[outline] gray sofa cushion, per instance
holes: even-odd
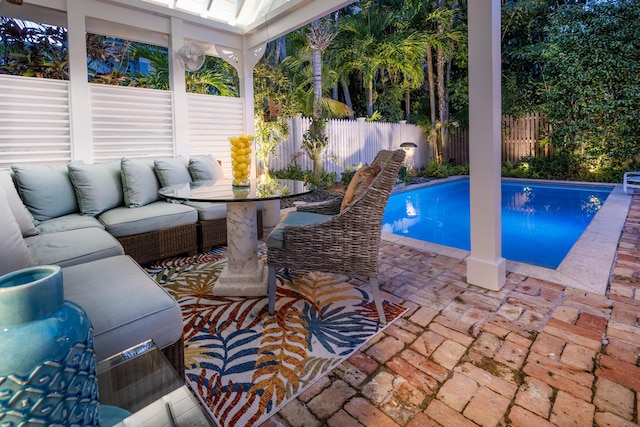
[[[158,192],[159,188],[159,183],[155,173],[153,160],[143,160],[131,159],[124,157],[121,161],[121,176],[124,194],[124,202],[127,207],[140,207],[159,200]]]
[[[207,155],[205,156],[194,156],[189,160],[188,169],[193,181],[220,180],[224,179],[224,173],[222,168],[216,159],[211,155]]]
[[[181,204],[168,203],[164,201],[159,201],[144,206],[133,209],[122,207],[112,209],[100,215],[99,219],[109,233],[116,237],[122,237],[167,229],[190,224],[194,224],[198,221],[198,216],[197,212],[194,208]]]
[[[180,156],[172,158],[164,159],[156,159],[154,163],[155,165],[155,172],[161,187],[172,185],[187,183],[192,181],[189,173],[187,160]]]
[[[148,339],[153,339],[158,347],[163,348],[176,342],[182,335],[182,317],[179,305],[128,256],[117,256],[69,267],[63,268],[63,282],[65,298],[80,305],[86,312],[93,325],[97,360],[102,360]]]
[[[52,233],[78,229],[87,228],[94,228],[104,229],[104,227],[96,217],[79,214],[70,214],[40,222],[37,226],[38,231],[42,233]]]
[[[307,225],[326,221],[332,218],[332,216],[308,212],[290,211],[271,232],[268,237],[266,243],[268,248],[282,249],[284,246],[284,227],[288,225]]]
[[[75,191],[68,174],[67,164],[46,166],[42,165],[13,165],[12,169],[14,173],[17,186],[22,200],[36,220],[42,221],[71,213],[79,212]]]
[[[19,226],[14,217],[7,200],[4,190],[0,186],[0,225],[0,262],[0,275],[4,275],[13,271],[28,267],[33,264],[32,259],[26,246]]]
[[[107,210],[124,204],[124,200],[122,186],[120,160],[98,164],[71,163],[68,165],[69,175],[75,189],[79,206],[82,213],[91,216],[95,216]]]
[[[198,213],[198,220],[210,220],[221,219],[226,218],[226,204],[222,203],[196,202],[189,201],[184,203],[196,209]]]
[[[9,172],[0,171],[0,186],[5,192],[7,200],[16,221],[20,227],[21,232],[23,236],[29,236],[38,234],[39,231],[34,227],[34,218],[25,206],[19,196],[12,177]]]
[[[40,265],[47,264],[56,264],[62,266],[74,265],[108,257],[124,254],[124,250],[118,241],[107,232],[99,228],[85,228],[54,233],[42,233],[38,235],[24,238],[34,262]]]

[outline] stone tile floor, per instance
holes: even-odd
[[[605,296],[572,289],[558,284],[509,273],[506,285],[497,293],[466,284],[466,262],[383,241],[380,254],[381,282],[386,298],[404,305],[408,312],[341,365],[264,423],[262,427],[283,426],[324,426],[339,427],[362,426],[408,426],[412,427],[451,426],[631,426],[639,423],[640,381],[640,195],[633,199],[618,247],[615,267]]]

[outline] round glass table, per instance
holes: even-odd
[[[164,187],[159,190],[160,197],[184,201],[227,203],[227,254],[228,262],[221,273],[213,290],[213,295],[224,296],[267,296],[267,272],[263,261],[258,260],[257,247],[257,229],[256,208],[259,201],[280,200],[310,193],[314,190],[302,181],[269,179],[265,181],[252,181],[250,187],[232,187],[232,180],[200,181]]]

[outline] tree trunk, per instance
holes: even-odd
[[[312,158],[313,162],[313,170],[315,175],[319,177],[323,174],[324,170],[323,164],[323,160],[322,155],[318,155]]]
[[[438,98],[439,104],[440,126],[440,135],[442,150],[442,160],[446,162],[449,160],[448,133],[448,111],[446,95],[446,86],[445,61],[444,50],[442,47],[438,47],[437,52],[437,58],[436,62],[437,70]],[[438,34],[442,41],[444,35],[444,25],[441,19],[439,20],[437,26]],[[439,6],[444,8],[444,0],[439,0]]]
[[[313,83],[314,103],[313,108],[314,114],[317,118],[322,117],[322,52],[318,49],[313,49],[312,54]]]
[[[373,79],[370,79],[368,83],[367,92],[367,115],[368,117],[372,117],[373,113]]]
[[[408,86],[405,93],[405,118],[408,122],[410,119],[411,106],[410,101],[410,89]]]
[[[433,63],[433,50],[431,46],[427,46],[427,74],[429,89],[430,110],[431,128],[429,139],[434,148],[434,157],[436,162],[440,162],[442,158],[441,141],[439,137],[439,133],[437,131],[437,120],[436,97],[436,88]]]
[[[276,39],[276,63],[278,63],[283,60],[286,56],[286,41],[284,36],[283,36]]]
[[[353,111],[353,106],[350,94],[348,83],[344,77],[345,76],[341,76],[340,79],[341,86],[342,86],[345,99],[345,104]],[[353,113],[348,117],[353,120],[354,116]]]
[[[433,65],[433,51],[430,45],[427,49],[427,73],[429,89],[430,107],[431,127],[435,128],[437,119],[436,114],[436,94],[434,74]]]

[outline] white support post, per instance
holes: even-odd
[[[185,71],[179,63],[176,54],[177,50],[184,44],[184,24],[182,20],[178,18],[172,17],[170,23],[169,48],[168,52],[169,58],[169,72],[170,86],[173,98],[174,155],[180,155],[186,158],[190,158],[190,149],[188,131],[187,97],[186,90]]]
[[[83,0],[67,0],[67,18],[69,61],[69,99],[72,160],[80,160],[90,163],[94,160],[91,117],[91,98],[88,80],[86,42],[85,5]]]
[[[469,88],[470,110],[470,196],[471,222],[471,253],[467,260],[467,282],[491,290],[500,290],[506,281],[506,263],[502,255],[501,234],[501,53],[500,49],[501,7],[501,0],[473,0],[468,3],[469,29]]]

